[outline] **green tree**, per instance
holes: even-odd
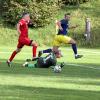
[[[58,8],[57,5],[56,1],[58,0],[41,0],[43,1],[39,0],[6,0],[4,4],[4,8],[6,4],[6,6],[7,10],[3,13],[3,16],[6,22],[12,24],[16,24],[21,17],[22,13],[25,12],[25,11],[30,13],[33,21],[34,23],[34,27],[39,27],[44,26],[49,23],[50,23],[51,20],[57,11]]]

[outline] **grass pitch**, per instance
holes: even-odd
[[[85,56],[81,59],[75,60],[73,57],[73,53],[71,49],[72,48],[62,48],[62,50],[64,57],[60,59],[58,59],[58,62],[63,62],[63,60],[66,64],[61,73],[54,73],[52,69],[27,68],[23,68],[22,65],[26,58],[31,58],[31,48],[29,47],[25,47],[22,51],[22,52],[18,54],[14,60],[11,68],[9,68],[5,62],[7,60],[14,49],[15,48],[9,47],[0,47],[0,100],[100,100],[100,50],[98,49],[79,49],[79,53],[84,55]]]

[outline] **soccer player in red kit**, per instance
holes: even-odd
[[[33,56],[33,60],[36,56],[37,44],[35,41],[29,39],[28,36],[28,25],[30,21],[30,17],[29,13],[24,13],[21,20],[19,21],[17,25],[17,29],[19,36],[17,48],[15,51],[14,50],[11,56],[7,61],[8,66],[10,67],[11,65],[12,60],[13,60],[17,53],[19,53],[24,46],[24,45],[28,46],[32,46],[33,50],[32,48]]]

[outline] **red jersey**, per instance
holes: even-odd
[[[28,23],[23,19],[21,19],[18,24],[20,25],[20,29],[21,33],[19,37],[19,38],[23,38],[28,37]]]

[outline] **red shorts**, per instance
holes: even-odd
[[[30,38],[25,37],[23,38],[19,38],[17,48],[21,48],[25,45],[30,46],[33,40],[28,39]]]

